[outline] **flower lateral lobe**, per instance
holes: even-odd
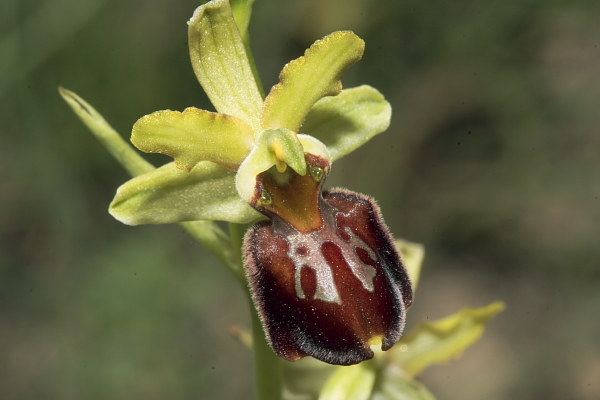
[[[351,365],[373,357],[370,346],[381,344],[383,350],[389,349],[399,338],[404,326],[405,309],[412,303],[412,292],[408,276],[375,203],[366,196],[343,190],[320,192],[329,168],[329,162],[317,156],[306,154],[307,173],[304,177],[289,171],[287,176],[283,176],[273,168],[258,176],[255,200],[251,205],[258,211],[269,217],[270,221],[259,222],[247,232],[244,243],[244,260],[254,302],[260,316],[269,342],[276,354],[290,362],[308,355],[330,364]]]

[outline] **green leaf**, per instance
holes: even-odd
[[[424,257],[424,246],[418,243],[414,243],[399,239],[395,239],[394,242],[398,251],[401,255],[410,279],[413,292],[414,293],[418,285],[421,268]]]
[[[243,121],[229,115],[214,113],[191,107],[181,112],[168,110],[155,112],[139,119],[133,126],[131,141],[139,149],[145,152],[166,154],[174,158],[177,167],[189,172],[199,161],[211,161],[235,171],[251,150],[253,142],[253,129]]]
[[[59,86],[60,94],[109,152],[126,170],[131,176],[138,176],[155,170],[154,166],[143,159],[139,153],[114,130],[94,108],[74,93]],[[245,281],[241,268],[233,254],[229,237],[212,221],[201,221],[181,222],[182,226],[186,231],[220,260],[242,281]]]
[[[480,338],[489,319],[505,308],[503,302],[495,302],[485,307],[474,309],[464,309],[458,313],[440,320],[432,322],[420,322],[412,332],[402,337],[398,342],[387,354],[391,361],[399,366],[413,376],[418,374],[427,367],[433,364],[444,363],[460,356],[464,350]]]
[[[219,113],[231,115],[245,121],[255,130],[259,129],[262,99],[252,72],[240,33],[236,25],[228,0],[213,0],[197,8],[189,23],[188,35],[191,61],[195,73],[204,90]]]
[[[129,225],[173,223],[177,222],[199,220],[220,220],[238,223],[248,223],[262,216],[255,211],[239,197],[234,185],[235,173],[208,161],[200,162],[191,172],[183,172],[172,163],[167,164],[151,172],[132,179],[121,186],[109,208],[109,212],[118,220]]]
[[[135,176],[143,174],[153,170],[154,166],[148,162],[128,143],[122,138],[94,108],[75,93],[59,86],[59,92],[62,97],[89,129],[109,152],[126,170],[130,175]]]
[[[426,389],[424,385],[407,374],[395,365],[389,365],[384,370],[377,382],[372,395],[371,400],[435,400],[434,396]]]
[[[369,399],[375,382],[376,372],[373,361],[366,361],[359,364],[348,366],[339,366],[328,380],[323,388],[318,400],[365,400]]]
[[[386,130],[389,126],[391,115],[391,106],[377,90],[367,85],[343,90],[337,97],[325,97],[319,100],[310,110],[300,131],[315,137],[324,143],[331,153],[332,162],[348,154],[364,144],[377,134]]]
[[[364,41],[350,31],[335,32],[316,42],[305,52],[304,56],[292,61],[286,65],[280,75],[280,82],[274,86],[265,100],[262,117],[263,128],[268,129],[284,128],[297,132],[310,109],[318,100],[325,96],[330,96],[339,94],[342,88],[340,77],[347,69],[361,58],[364,50]]]

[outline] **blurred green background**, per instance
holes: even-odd
[[[328,183],[374,196],[379,202],[392,233],[427,246],[424,270],[416,300],[408,315],[408,330],[420,319],[437,319],[467,307],[478,307],[500,298],[508,308],[491,322],[481,341],[448,366],[432,367],[420,378],[439,399],[600,399],[600,47],[599,1],[519,0],[257,0],[250,30],[257,63],[266,88],[274,84],[284,63],[299,56],[315,40],[334,30],[352,29],[367,42],[365,57],[344,76],[345,87],[366,83],[381,90],[394,107],[390,130],[335,165]],[[86,130],[56,92],[60,84],[91,102],[124,137],[139,117],[159,109],[212,108],[194,77],[187,54],[186,22],[199,2],[195,0],[2,0],[0,12],[0,399],[249,399],[251,391],[251,360],[249,352],[226,333],[231,325],[248,326],[247,306],[240,288],[216,260],[175,226],[126,227],[108,216],[107,207],[115,191],[129,177]],[[168,160],[158,155],[150,160],[158,165]]]

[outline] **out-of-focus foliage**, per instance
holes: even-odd
[[[407,374],[403,370],[398,367],[390,366],[382,371],[382,377],[374,388],[371,400],[435,400],[434,396],[429,392],[423,384]]]
[[[318,400],[334,400],[338,399],[353,400],[367,400],[370,398],[376,378],[376,367],[373,360],[369,360],[359,364],[347,367],[338,367],[335,372],[331,375],[322,389],[319,396]]]
[[[470,346],[480,338],[489,319],[505,308],[500,301],[478,309],[466,309],[440,320],[429,322],[421,321],[413,331],[406,333],[392,350],[387,354],[388,362],[396,364],[411,376],[415,376],[421,373],[425,368],[438,363],[446,363],[458,357]]]
[[[265,87],[272,86],[285,61],[298,57],[316,39],[338,29],[352,29],[367,43],[364,59],[343,78],[345,88],[364,82],[380,89],[393,106],[392,124],[386,133],[335,165],[328,182],[376,197],[393,234],[425,245],[428,253],[414,306],[409,311],[407,333],[422,319],[436,320],[465,307],[475,307],[502,298],[508,309],[492,320],[482,339],[449,366],[428,368],[420,378],[438,399],[600,398],[600,322],[596,317],[600,304],[600,246],[600,179],[600,120],[600,6],[599,2],[554,0],[541,2],[349,0],[259,0],[254,4],[250,35]],[[210,108],[189,63],[185,25],[198,1],[4,0],[0,4],[0,332],[0,391],[2,398],[87,399],[246,399],[250,390],[250,354],[226,334],[229,324],[248,324],[243,296],[222,267],[175,226],[129,228],[113,220],[106,211],[115,189],[129,178],[73,115],[56,93],[58,84],[74,90],[97,108],[118,132],[127,137],[135,120],[157,109]],[[148,157],[156,165],[165,164],[167,157]]]

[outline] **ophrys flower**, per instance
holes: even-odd
[[[263,100],[238,28],[227,0],[213,0],[197,9],[189,23],[189,43],[193,69],[217,112],[189,108],[184,111],[159,111],[141,118],[133,127],[132,141],[141,151],[168,154],[174,162],[131,180],[120,188],[110,208],[112,215],[126,224],[165,223],[195,220],[222,220],[234,223],[248,223],[265,216],[269,219],[258,223],[247,232],[244,248],[244,259],[253,299],[258,310],[269,342],[278,355],[290,361],[309,355],[332,364],[353,364],[372,357],[371,345],[381,343],[384,350],[390,348],[400,336],[404,323],[404,312],[413,299],[408,277],[377,207],[368,197],[343,190],[322,192],[323,183],[334,161],[357,148],[389,125],[390,107],[379,92],[367,85],[342,91],[340,76],[363,55],[364,42],[350,31],[335,32],[314,43],[303,56],[286,65],[280,75],[280,80]]]

